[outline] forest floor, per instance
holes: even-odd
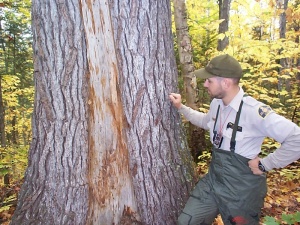
[[[288,224],[299,225],[300,203],[300,161],[298,160],[284,169],[271,171],[267,173],[268,191],[265,201],[264,207],[262,210],[261,224],[273,225],[278,224]],[[0,224],[8,225],[14,212],[17,203],[16,197],[22,185],[22,181],[18,181],[12,184],[4,186],[2,183],[0,186]],[[223,225],[222,219],[219,216],[212,225]],[[200,174],[207,168],[202,168],[201,168],[200,164],[198,170]],[[297,217],[297,222],[293,221]],[[291,222],[285,222],[289,220]],[[277,223],[274,222],[276,219]]]

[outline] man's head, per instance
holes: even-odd
[[[242,76],[242,69],[238,61],[232,57],[226,54],[226,55],[217,56],[210,61],[206,67],[199,70],[195,71],[195,75],[200,78],[205,79],[204,85],[207,89],[209,94],[212,98],[222,99],[225,105],[227,104],[239,90],[239,81]]]
[[[238,61],[231,56],[227,54],[226,55],[222,55],[214,57],[205,67],[205,68],[200,69],[195,71],[195,76],[204,79],[215,77],[232,78],[241,78],[243,74],[242,69]]]

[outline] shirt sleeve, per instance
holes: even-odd
[[[182,105],[180,109],[177,111],[182,114],[183,114],[184,117],[189,121],[196,126],[197,126],[206,130],[210,129],[209,128],[207,125],[209,121],[209,113],[207,114],[194,110],[184,105]]]
[[[264,129],[263,133],[267,136],[272,138],[281,143],[280,147],[261,160],[262,163],[265,167],[267,171],[271,170],[275,168],[282,168],[299,159],[300,157],[300,128],[296,124],[285,118],[279,115],[274,112],[272,112],[261,121],[260,125]]]
[[[266,157],[262,159],[262,163],[265,167],[267,171],[271,170],[274,168],[282,168],[286,166],[299,159],[300,157],[300,128],[295,125],[292,130],[283,142],[282,142],[280,147],[272,153],[271,153]]]

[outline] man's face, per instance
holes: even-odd
[[[222,99],[225,95],[225,91],[223,90],[222,83],[223,78],[219,77],[214,77],[210,78],[207,78],[204,83],[204,87],[207,88],[208,94],[213,98]]]

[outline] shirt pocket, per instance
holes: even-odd
[[[226,129],[223,133],[223,137],[225,137],[229,139],[231,139],[233,130],[232,128],[230,128]],[[235,140],[237,141],[240,141],[244,139],[244,135],[243,132],[238,131],[236,132],[236,136]]]

